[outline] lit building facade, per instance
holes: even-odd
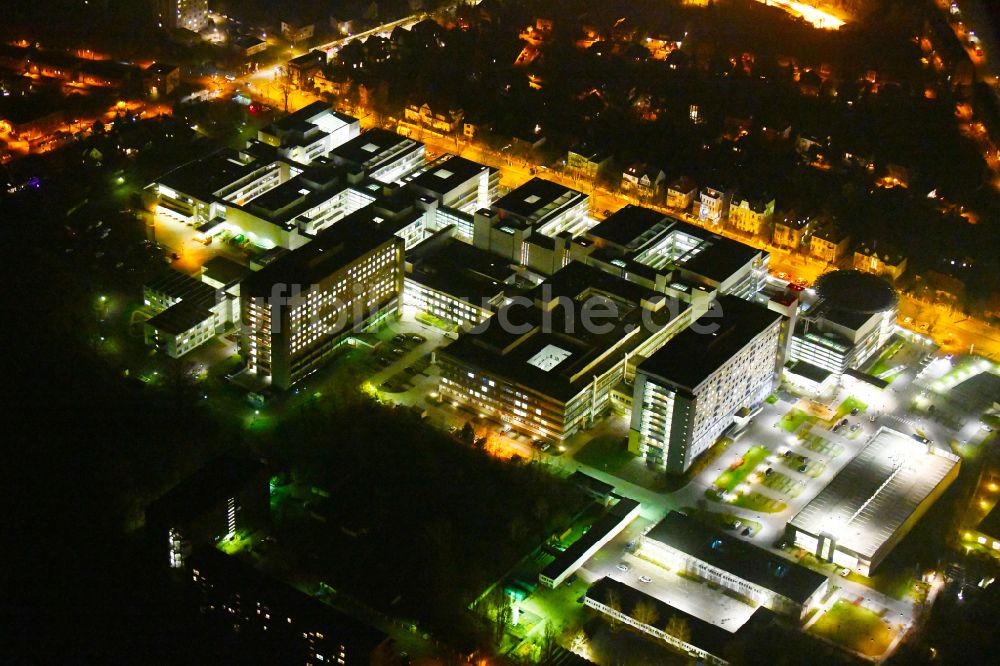
[[[200,32],[208,23],[208,0],[158,0],[158,16],[162,27],[173,29],[185,29],[194,32]]]
[[[722,296],[714,303],[707,313],[638,367],[635,382],[629,441],[630,452],[643,457],[648,464],[675,473],[682,473],[731,426],[738,410],[758,403],[774,390],[777,374],[783,316],[765,308],[731,296]]]
[[[373,327],[388,317],[398,316],[403,285],[403,240],[361,219],[347,219],[320,234],[305,247],[281,257],[246,279],[242,286],[242,320],[240,348],[247,369],[279,388],[288,388],[325,364],[353,332]]]
[[[729,211],[729,225],[738,231],[752,235],[759,235],[769,229],[773,219],[775,202],[773,198],[766,197],[752,198],[754,197],[737,196],[732,201]]]
[[[559,442],[593,423],[597,417],[611,407],[611,394],[618,383],[631,381],[635,375],[635,364],[658,349],[689,322],[690,307],[578,263],[574,262],[538,286],[528,296],[533,305],[515,303],[503,306],[478,330],[467,334],[439,353],[441,396],[471,410],[511,425],[515,430],[536,437]],[[611,314],[597,327],[587,327],[581,319],[588,308],[604,308]]]

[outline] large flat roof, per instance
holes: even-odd
[[[865,447],[834,478],[831,482],[790,521],[790,525],[811,535],[831,534],[837,544],[869,559],[896,533],[925,500],[959,464],[959,457],[927,445],[899,432],[883,427],[876,433]]]
[[[145,287],[152,291],[164,294],[171,298],[196,304],[205,308],[211,308],[216,302],[216,288],[177,270],[168,268],[146,283]]]
[[[283,255],[260,270],[248,276],[241,285],[243,297],[270,296],[273,285],[284,284],[288,290],[297,285],[305,288],[320,281],[393,238],[393,232],[388,228],[383,228],[373,221],[371,207],[366,207],[344,218],[317,234],[311,242],[293,251]]]
[[[231,149],[222,149],[211,154],[184,164],[162,175],[156,182],[180,193],[189,195],[203,201],[211,200],[216,192],[237,181],[265,165],[255,160],[242,159],[239,152]]]
[[[485,171],[490,171],[490,167],[476,163],[461,157],[451,155],[430,165],[424,170],[407,182],[421,192],[431,193],[441,198]]]
[[[419,245],[408,252],[407,260],[412,263],[413,269],[408,278],[431,289],[480,305],[484,299],[489,300],[513,287],[506,282],[515,272],[509,261],[497,255],[453,238],[447,238],[440,242],[430,242]]]
[[[553,215],[587,198],[585,194],[553,182],[534,177],[495,202],[491,207],[503,217],[513,217],[524,222],[543,222]]]
[[[645,538],[661,543],[751,583],[772,591],[801,604],[806,602],[826,580],[826,576],[701,523],[684,514],[672,511],[647,533]]]
[[[679,387],[692,391],[738,353],[782,318],[781,314],[731,295],[722,295],[714,302],[707,313],[703,315],[691,326],[674,337],[649,358],[640,364],[639,369],[662,378]]]
[[[631,352],[653,333],[643,322],[643,303],[667,298],[631,282],[574,261],[527,294],[534,306],[517,303],[502,307],[503,320],[497,315],[487,321],[485,330],[464,335],[440,353],[461,363],[501,377],[505,377],[546,396],[565,401],[578,394],[594,377],[621,363],[624,352]],[[650,318],[655,326],[665,326],[689,307],[686,303],[676,302],[659,308]],[[585,326],[581,316],[588,307],[590,312],[601,312],[598,326]],[[538,304],[543,296],[550,299],[560,299],[562,303],[545,312]],[[574,307],[567,307],[563,299],[572,300]],[[603,312],[614,313],[605,318]]]
[[[632,512],[639,506],[639,502],[624,497],[616,503],[608,512],[592,524],[588,531],[582,535],[545,567],[541,574],[553,580],[557,579],[569,567],[579,560],[587,551],[604,538],[621,523]]]
[[[385,159],[387,155],[403,148],[407,145],[411,145],[414,149],[421,144],[411,139],[381,128],[372,128],[332,150],[330,155],[338,160],[368,168],[375,166]]]

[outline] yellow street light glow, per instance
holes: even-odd
[[[775,6],[796,17],[801,17],[816,28],[834,30],[838,29],[846,22],[835,16],[803,2],[792,0],[757,0],[771,6]]]
[[[988,487],[990,491],[996,492],[998,489],[998,485],[995,483],[990,483]]]

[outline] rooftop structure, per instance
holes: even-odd
[[[849,369],[856,369],[886,344],[895,328],[898,298],[891,286],[880,278],[853,270],[826,273],[817,281],[814,298],[806,299],[794,328],[790,348],[790,359],[804,361],[840,375]]]
[[[423,144],[390,131],[379,128],[374,128],[366,131],[355,138],[335,148],[331,153],[332,159],[337,163],[355,167],[364,171],[368,176],[384,183],[392,183],[404,177],[423,165],[425,149]]]
[[[509,422],[514,427],[537,437],[560,439],[570,436],[607,407],[609,390],[624,377],[631,378],[636,362],[652,353],[687,323],[688,305],[670,302],[665,296],[575,262],[568,265],[526,295],[527,300],[506,305],[484,324],[485,330],[467,334],[441,352],[443,395]],[[594,326],[589,314],[601,310],[599,325]]]
[[[497,169],[485,166],[457,156],[447,155],[406,179],[409,188],[417,193],[429,196],[439,201],[441,205],[457,209],[470,214],[480,209],[489,207],[498,192],[500,174]]]
[[[796,616],[827,587],[826,576],[725,533],[705,525],[686,515],[672,511],[643,537],[641,552],[656,562],[677,564],[677,554],[683,554],[682,568],[713,581],[717,575],[729,575],[729,582],[723,586],[738,591],[778,612],[791,612]]]
[[[779,340],[784,319],[782,314],[727,294],[713,302],[708,312],[637,367],[629,441],[630,451],[645,458],[649,464],[659,466],[673,473],[682,473],[733,424],[735,415],[740,409],[756,405],[774,389],[780,357]]]
[[[587,263],[688,301],[708,301],[716,293],[730,293],[748,297],[760,291],[769,257],[765,252],[649,209],[627,205],[587,232],[587,237],[596,247],[586,258]]]
[[[825,561],[831,561],[869,575],[929,508],[957,476],[961,459],[953,454],[883,426],[873,437],[861,452],[843,468],[831,482],[789,522],[787,530],[790,540]]]

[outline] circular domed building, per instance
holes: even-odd
[[[804,304],[793,329],[789,356],[790,360],[799,361],[839,375],[848,370],[859,368],[887,343],[893,332],[898,312],[898,295],[888,282],[876,276],[855,270],[839,270],[822,275],[815,283],[815,298],[810,302]]]
[[[839,270],[822,275],[816,282],[814,287],[819,299],[828,303],[830,307],[851,312],[870,314],[888,311],[898,306],[898,295],[891,285],[885,280],[874,275],[855,270]]]

